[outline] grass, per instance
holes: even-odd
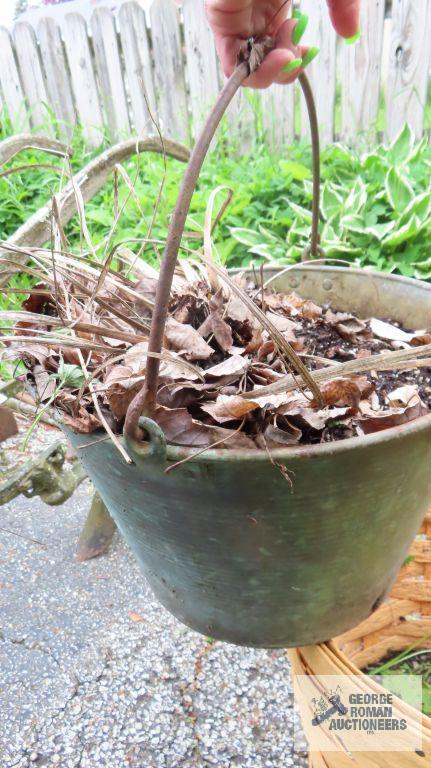
[[[385,684],[385,676],[408,675],[420,676],[422,679],[422,710],[425,715],[431,717],[431,652],[428,650],[417,650],[424,641],[429,639],[429,635],[426,635],[398,655],[392,657],[376,667],[372,667],[368,668],[367,673],[374,676],[381,676],[383,685]]]

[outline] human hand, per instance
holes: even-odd
[[[268,54],[256,73],[247,79],[244,84],[254,88],[267,88],[272,82],[284,84],[293,82],[296,78],[318,53],[318,49],[299,45],[308,20],[304,14],[299,14],[294,18],[288,18],[290,7],[290,0],[282,5],[283,0],[205,0],[207,16],[215,37],[217,50],[225,75],[230,76],[236,66],[239,49],[244,40],[253,36],[257,38],[267,35],[275,39],[275,48]],[[352,38],[358,33],[359,25],[360,0],[327,0],[330,17],[336,32],[345,38]]]

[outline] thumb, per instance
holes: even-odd
[[[353,37],[359,30],[360,22],[360,4],[361,0],[327,0],[331,21],[337,33],[341,36],[345,38]]]

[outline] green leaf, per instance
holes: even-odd
[[[330,220],[331,218],[339,213],[343,203],[342,197],[335,190],[331,184],[325,184],[322,192],[321,209],[323,216],[326,220]]]
[[[258,255],[270,261],[272,261],[276,255],[276,250],[267,243],[261,243],[250,248],[249,251],[250,253]]]
[[[250,229],[238,227],[230,227],[230,231],[233,237],[239,242],[247,246],[251,246],[258,245],[261,241],[261,236],[259,232]]]
[[[399,222],[400,225],[404,225],[410,219],[412,215],[416,215],[419,219],[421,223],[425,223],[425,222],[429,215],[431,210],[431,193],[427,191],[414,197],[409,204],[402,215]]]
[[[367,227],[367,232],[376,238],[380,241],[392,230],[393,230],[395,226],[395,221],[390,221],[392,222],[378,223],[371,226]]]
[[[112,226],[113,220],[113,216],[111,211],[102,208],[98,209],[92,209],[86,210],[86,218],[88,222],[93,222],[109,228]]]
[[[262,234],[271,242],[284,244],[284,241],[275,233],[269,230],[265,227],[263,225],[259,224],[258,228],[260,233]]]
[[[386,176],[385,183],[386,194],[389,202],[393,209],[401,213],[409,204],[414,193],[412,188],[406,178],[401,175],[396,168],[392,167]]]
[[[311,210],[305,208],[289,200],[289,206],[300,220],[301,219],[308,224],[311,224],[312,219],[312,215]]]
[[[364,221],[362,217],[356,214],[349,214],[342,217],[340,221],[341,227],[349,231],[355,232],[361,234],[366,234],[366,227]]]
[[[388,148],[388,158],[390,162],[396,165],[401,165],[405,163],[411,154],[415,138],[412,130],[410,124],[406,123],[401,131]]]
[[[361,210],[367,200],[367,191],[364,183],[360,177],[358,177],[355,182],[344,204],[344,210],[349,213],[356,214]]]
[[[85,377],[81,367],[63,362],[65,361],[61,358],[59,363],[57,375],[60,381],[64,383],[65,386],[72,388],[80,388],[85,381]]]
[[[405,225],[397,229],[384,238],[381,245],[385,248],[394,248],[414,237],[420,231],[420,223],[417,217],[413,216]]]
[[[309,168],[301,163],[290,160],[281,160],[279,164],[282,171],[287,175],[298,181],[302,181],[306,179],[310,179],[312,174]]]

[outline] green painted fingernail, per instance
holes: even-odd
[[[286,73],[289,73],[301,67],[304,61],[300,58],[296,58],[294,59],[284,66],[282,71]]]
[[[354,44],[359,40],[361,36],[361,33],[360,28],[355,35],[349,38],[345,38],[345,42],[349,44]]]
[[[292,42],[297,46],[302,38],[308,24],[309,20],[308,16],[305,14],[301,14],[296,23],[294,28],[292,32]]]
[[[302,66],[305,67],[309,65],[316,57],[320,51],[321,50],[317,47],[313,47],[308,50],[308,51],[304,56],[302,60]]]
[[[298,9],[297,9],[292,12],[292,18],[294,18],[299,19],[302,15],[301,11]]]

